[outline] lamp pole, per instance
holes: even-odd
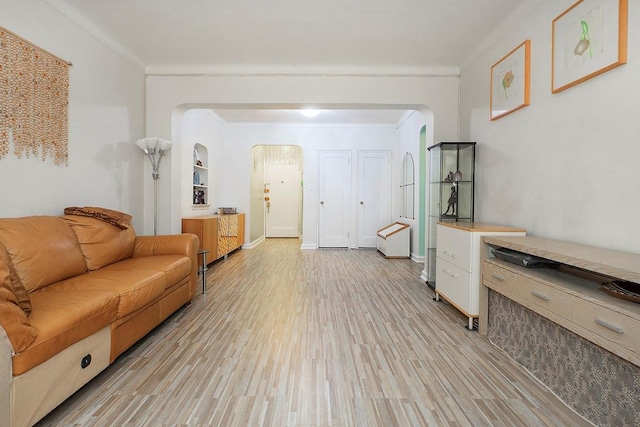
[[[155,137],[146,137],[135,142],[137,146],[145,155],[150,160],[152,167],[152,176],[154,184],[154,215],[153,232],[157,236],[158,188],[159,170],[161,159],[172,147],[172,142],[167,140]]]

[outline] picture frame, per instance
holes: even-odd
[[[525,40],[491,67],[490,92],[490,119],[492,121],[505,116],[526,106],[530,105],[530,85],[531,75],[530,70],[531,66],[530,62],[531,54],[531,40]]]
[[[552,93],[558,93],[620,66],[627,62],[628,0],[579,0],[552,21]]]

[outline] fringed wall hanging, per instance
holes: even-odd
[[[4,28],[0,27],[0,159],[6,157],[13,141],[14,153],[20,159],[25,153],[27,157],[40,155],[43,161],[52,156],[55,165],[68,165],[68,126],[69,70],[71,64],[38,47]]]

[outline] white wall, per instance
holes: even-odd
[[[459,79],[457,75],[419,76],[323,75],[204,75],[148,75],[147,80],[147,134],[168,138],[179,144],[182,133],[181,111],[190,108],[211,108],[216,107],[239,108],[247,107],[260,108],[297,108],[311,103],[321,108],[390,108],[415,109],[433,114],[433,140],[456,140],[458,136],[458,111]],[[248,206],[247,200],[239,200],[248,195],[248,173],[243,169],[249,162],[249,144],[239,146],[225,142],[223,146],[229,148],[223,152],[225,169],[222,181],[231,185],[224,185],[219,203],[241,207]],[[166,173],[171,175],[170,182],[161,183],[161,199],[159,228],[161,232],[180,232],[182,180],[182,162],[180,149],[171,155],[171,166]],[[310,226],[306,221],[315,221],[315,217],[305,216],[305,229]],[[245,194],[235,192],[236,185],[241,185]],[[145,222],[150,223],[149,209],[145,211]],[[279,144],[290,144],[290,141],[275,141]],[[147,195],[144,205],[149,206],[150,200]],[[305,151],[305,162],[309,159]],[[305,163],[305,174],[309,170]]]
[[[413,158],[415,173],[414,198],[414,218],[399,217],[400,207],[394,211],[394,220],[409,224],[411,227],[411,251],[412,259],[418,262],[424,262],[424,256],[418,255],[419,247],[420,231],[425,232],[419,229],[419,220],[420,216],[419,207],[420,196],[419,192],[420,186],[420,148],[419,144],[420,138],[420,132],[427,122],[432,123],[432,118],[430,114],[428,117],[421,113],[416,111],[399,126],[398,131],[399,144],[396,150],[397,154],[394,160],[394,166],[400,183],[402,175],[402,170],[401,163],[406,152],[411,153]],[[399,205],[402,200],[401,194],[397,192],[396,199]],[[433,141],[427,141],[427,146],[433,145]]]
[[[557,94],[551,94],[551,24],[553,19],[573,4],[576,0],[530,0],[527,13],[507,31],[493,36],[495,41],[487,48],[479,52],[477,59],[462,69],[461,110],[461,138],[478,142],[477,155],[476,220],[525,227],[529,234],[640,253],[640,227],[637,222],[640,205],[640,66],[638,59],[640,51],[640,2],[629,0],[628,64]],[[493,122],[489,121],[489,86],[491,66],[527,38],[531,40],[531,105]]]
[[[142,66],[125,59],[43,1],[0,0],[2,26],[54,54],[73,63],[70,72],[69,137],[69,166],[55,166],[52,161],[34,157],[18,159],[12,152],[0,161],[0,217],[13,217],[40,214],[61,215],[65,206],[101,206],[124,211],[132,215],[134,227],[141,230],[143,207],[141,200],[144,158],[132,142],[144,135],[144,70]]]

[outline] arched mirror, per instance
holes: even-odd
[[[402,174],[401,191],[402,199],[401,212],[400,216],[402,217],[414,219],[414,203],[415,171],[413,157],[408,151],[403,158],[402,169]]]

